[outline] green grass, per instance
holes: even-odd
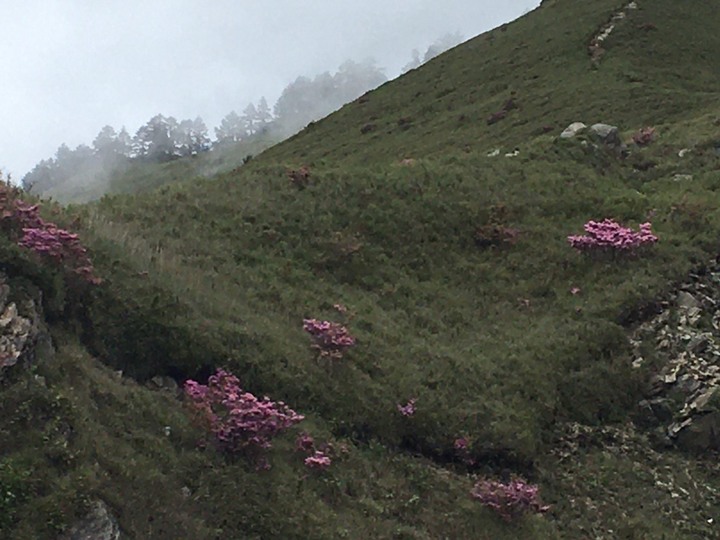
[[[105,283],[71,310],[77,322],[58,335],[64,344],[45,379],[60,387],[68,408],[57,417],[84,418],[77,430],[85,437],[75,466],[42,463],[49,486],[65,477],[69,494],[103,497],[119,514],[122,528],[138,538],[172,538],[172,521],[182,514],[189,538],[240,537],[275,538],[578,538],[588,535],[628,538],[703,538],[712,533],[706,520],[718,511],[718,475],[711,459],[653,451],[644,434],[629,430],[629,444],[604,446],[604,434],[627,424],[649,372],[630,368],[627,331],[644,307],[670,290],[689,271],[715,255],[720,234],[718,99],[720,40],[715,29],[718,15],[711,6],[684,7],[668,0],[643,3],[611,34],[600,66],[592,67],[586,48],[591,38],[623,3],[602,0],[590,3],[554,1],[511,24],[478,37],[365,96],[237,169],[197,182],[191,169],[138,170],[129,182],[150,183],[166,174],[186,178],[146,193],[109,197],[89,206],[72,207]],[[325,476],[307,478],[287,439],[277,444],[270,473],[195,448],[192,427],[180,406],[102,368],[69,336],[73,327],[90,354],[141,382],[157,374],[194,378],[220,365],[230,368],[253,393],[283,400],[307,417],[307,430],[351,449]],[[547,515],[508,526],[468,499],[473,475],[512,472],[539,483],[554,509]],[[572,251],[565,237],[581,232],[586,220],[612,217],[634,226],[650,217],[660,242],[638,257],[587,257]],[[658,140],[622,159],[584,137],[559,141],[557,134],[575,120],[617,124],[626,140],[640,126],[656,126]],[[317,359],[302,328],[303,317],[343,319],[332,307],[338,302],[350,308],[346,321],[358,345],[332,366]],[[40,504],[48,504],[65,523],[84,506],[67,495],[54,504],[32,493],[3,503],[21,531],[32,531]],[[38,457],[28,441],[16,455],[3,447],[0,477],[13,487]],[[558,459],[567,425],[578,423],[599,441]],[[475,241],[497,224],[518,231],[517,241],[488,247]],[[687,492],[679,511],[672,509],[675,497],[657,486],[667,472]],[[460,435],[469,438],[476,465],[467,471],[452,446]],[[498,123],[485,122],[513,93],[520,107]],[[310,185],[299,190],[288,180],[287,169],[309,166]],[[18,394],[8,410],[20,407],[28,382],[21,375],[2,395]],[[396,405],[417,397],[416,416],[400,417]],[[177,498],[183,484],[198,494],[186,502]],[[93,459],[101,469],[85,485]],[[517,147],[521,155],[508,159],[502,154]],[[675,181],[675,174],[693,174],[693,180]],[[178,438],[160,435],[166,424]],[[638,28],[649,21],[657,30]]]

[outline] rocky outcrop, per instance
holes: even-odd
[[[120,540],[120,529],[117,521],[110,512],[106,504],[102,501],[98,500],[94,504],[92,508],[88,514],[59,539],[60,540]]]
[[[640,368],[650,361],[654,366],[654,374],[644,400],[640,401],[637,419],[639,424],[652,429],[660,442],[693,451],[720,450],[720,265],[711,269],[692,275],[671,300],[660,304],[660,313],[639,327],[631,339],[634,351],[633,367]],[[645,359],[642,351],[652,351],[653,359]]]
[[[39,351],[38,347],[44,352],[52,349],[49,336],[45,329],[41,314],[40,302],[29,298],[22,300],[11,301],[11,289],[5,276],[0,273],[0,380],[3,376],[3,372],[22,361],[33,362]]]

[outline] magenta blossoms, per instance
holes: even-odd
[[[416,411],[416,407],[415,406],[417,399],[413,398],[408,401],[405,405],[397,404],[397,409],[402,415],[406,417],[410,417],[414,415]]]
[[[241,390],[238,378],[220,368],[208,381],[208,385],[203,385],[191,380],[185,381],[185,394],[190,398],[194,407],[203,415],[220,446],[228,452],[237,452],[247,448],[269,448],[273,437],[304,419],[302,415],[298,414],[281,402],[274,402],[265,397],[259,400],[254,394]]]
[[[612,219],[606,219],[602,221],[589,221],[584,225],[585,235],[572,235],[567,237],[568,241],[572,247],[580,251],[608,251],[631,252],[641,247],[653,244],[659,240],[652,232],[650,222],[639,225],[639,231],[624,227]]]
[[[321,355],[338,358],[342,356],[343,352],[355,345],[355,338],[349,334],[348,329],[342,325],[334,322],[315,319],[303,319],[303,329],[311,335],[314,347],[320,350]]]
[[[330,457],[322,451],[316,450],[312,456],[305,458],[304,463],[308,468],[318,470],[325,470],[331,465],[332,461]]]
[[[81,244],[78,236],[58,227],[54,223],[46,222],[40,217],[38,205],[30,205],[16,199],[14,216],[22,228],[23,236],[18,243],[22,247],[29,249],[39,254],[50,258],[59,263],[71,268],[85,280],[94,284],[98,284],[102,281],[94,275],[94,268],[85,248]]]
[[[509,522],[528,512],[535,513],[542,513],[548,510],[549,506],[542,505],[539,498],[539,489],[537,485],[529,484],[520,479],[514,479],[507,483],[484,479],[477,482],[471,491],[471,496],[499,514],[502,519]]]

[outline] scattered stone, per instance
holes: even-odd
[[[682,158],[690,152],[691,152],[691,149],[687,148],[682,148],[678,153],[678,157]]]
[[[500,155],[500,149],[495,149],[493,150],[487,154],[487,157],[495,157]]]
[[[633,1],[628,4],[627,9],[631,10],[635,10],[638,9],[638,5],[637,2]]]
[[[673,176],[673,180],[677,182],[688,182],[693,180],[693,175],[689,174],[676,174]]]
[[[582,131],[587,128],[586,124],[579,122],[574,122],[567,127],[560,135],[561,138],[572,138]]]
[[[517,148],[516,147],[513,151],[505,154],[505,157],[515,157],[519,155],[520,153],[519,149]]]
[[[59,540],[119,540],[120,536],[120,529],[117,521],[111,514],[106,504],[99,500],[94,503],[92,510],[82,520],[77,523],[65,534]]]

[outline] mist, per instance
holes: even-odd
[[[105,124],[133,132],[158,113],[177,118],[202,118],[208,126],[217,126],[230,111],[240,110],[263,97],[271,104],[276,103],[284,90],[301,76],[312,77],[337,70],[346,60],[360,62],[372,57],[387,79],[395,78],[412,59],[413,48],[422,54],[439,36],[456,33],[467,39],[517,17],[540,3],[536,0],[501,3],[479,0],[450,0],[441,4],[425,0],[386,2],[371,0],[361,3],[342,1],[315,0],[309,5],[291,0],[253,1],[214,0],[210,3],[197,0],[160,0],[152,2],[110,0],[105,2],[32,0],[3,7],[4,38],[0,47],[0,60],[4,68],[0,108],[0,168],[18,179],[42,160],[54,155],[61,143],[71,148],[90,143]]]

